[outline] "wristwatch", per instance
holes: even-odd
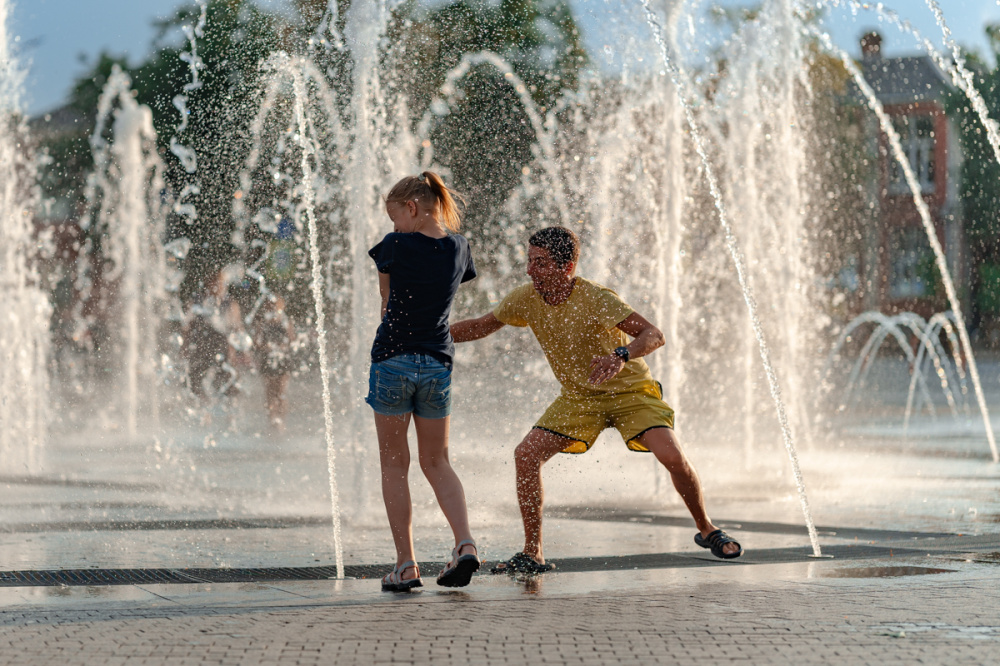
[[[613,353],[615,355],[622,359],[624,362],[628,362],[630,359],[630,354],[628,348],[624,346],[620,346],[615,349]]]

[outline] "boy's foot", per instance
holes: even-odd
[[[695,543],[701,547],[710,549],[713,555],[721,559],[731,559],[739,557],[743,554],[743,550],[740,544],[723,530],[716,529],[705,535],[697,533],[694,538]]]
[[[551,563],[539,563],[532,557],[523,552],[519,552],[507,561],[499,563],[490,569],[492,574],[501,574],[505,573],[510,574],[518,573],[539,574],[554,570],[557,567]]]

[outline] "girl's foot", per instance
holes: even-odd
[[[451,559],[437,579],[437,584],[446,587],[463,587],[468,585],[472,576],[481,566],[476,545],[472,539],[460,541],[452,552]]]
[[[393,570],[382,579],[382,590],[395,592],[408,591],[418,587],[422,587],[418,566],[415,561],[411,560],[396,566]],[[412,576],[405,578],[403,576],[408,569],[412,569]]]

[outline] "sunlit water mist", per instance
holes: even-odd
[[[566,91],[551,108],[539,109],[524,83],[498,53],[468,54],[446,75],[444,85],[410,135],[398,101],[387,101],[381,87],[378,35],[384,33],[386,7],[378,2],[356,7],[346,18],[342,47],[349,50],[354,64],[351,99],[326,102],[349,110],[350,122],[337,129],[336,150],[347,167],[329,177],[337,199],[324,219],[344,233],[330,244],[327,266],[334,299],[340,299],[350,352],[331,372],[347,394],[341,405],[356,405],[367,369],[367,349],[378,311],[371,268],[364,252],[383,232],[378,194],[397,175],[413,169],[405,163],[419,139],[422,167],[442,168],[431,140],[434,128],[461,98],[464,78],[474,70],[495,77],[513,89],[535,136],[535,160],[523,170],[524,178],[506,204],[510,244],[492,257],[498,270],[471,287],[498,295],[523,279],[519,247],[529,231],[547,224],[565,224],[577,230],[584,241],[580,273],[610,285],[667,332],[669,348],[648,359],[658,378],[665,380],[668,401],[680,408],[680,430],[696,447],[741,445],[745,468],[781,467],[774,443],[783,439],[796,467],[792,438],[811,441],[813,386],[818,384],[822,330],[830,321],[822,308],[809,208],[815,183],[809,148],[812,119],[806,31],[793,1],[766,2],[756,19],[741,27],[719,55],[730,65],[713,80],[711,95],[687,81],[692,109],[684,109],[666,72],[650,67],[615,78],[585,75],[578,91]],[[353,459],[351,505],[366,505],[373,495],[366,469],[372,436],[364,407],[353,410],[350,439],[342,445]],[[499,387],[509,375],[489,358],[508,357],[510,334],[459,351],[457,372],[472,371]],[[668,3],[663,40],[678,47],[692,27],[690,3]],[[546,369],[532,359],[516,374],[533,403],[547,400]],[[761,407],[768,388],[776,395],[781,385],[789,405],[774,412]],[[716,232],[715,205],[734,211],[725,233]],[[727,258],[735,242],[745,255],[738,281]],[[687,128],[692,116],[704,131],[705,142],[697,147]],[[754,288],[748,300],[762,315],[749,318],[741,291]],[[705,165],[715,166],[713,192],[704,186]],[[758,344],[764,335],[769,342],[763,369]],[[389,142],[395,149],[384,159],[373,159]],[[788,45],[780,58],[773,54],[773,43]],[[793,474],[801,491],[805,487],[797,469]]]
[[[790,425],[777,376],[771,361],[769,349],[758,313],[754,292],[750,283],[745,260],[728,218],[728,213],[720,191],[718,182],[688,96],[688,87],[684,73],[673,60],[656,17],[646,0],[642,1],[647,14],[647,19],[661,52],[664,65],[669,72],[680,102],[683,106],[695,149],[701,159],[704,171],[724,234],[728,251],[732,259],[743,294],[751,324],[758,343],[759,352],[781,429],[783,441],[791,463],[802,510],[808,530],[814,556],[821,557],[821,551],[807,496]]]
[[[817,424],[808,419],[826,343],[820,334],[827,322],[812,255],[817,249],[808,217],[814,189],[808,152],[812,124],[804,26],[787,0],[773,0],[720,48],[727,69],[698,80],[699,72],[661,70],[657,46],[675,54],[707,28],[690,20],[698,2],[668,2],[659,44],[646,30],[640,4],[632,3],[643,67],[616,75],[587,71],[578,90],[564,91],[550,108],[541,108],[503,55],[485,52],[468,55],[451,71],[423,119],[409,118],[405,96],[387,86],[387,3],[351,3],[341,35],[334,1],[309,55],[274,54],[267,60],[234,210],[236,244],[252,258],[245,272],[267,294],[273,287],[266,268],[270,239],[290,226],[314,307],[309,322],[319,349],[318,372],[294,378],[290,435],[281,441],[254,433],[169,432],[163,447],[129,451],[130,481],[156,482],[174,494],[159,508],[182,515],[320,517],[326,530],[332,498],[335,561],[364,562],[363,535],[384,527],[372,413],[364,403],[370,343],[378,321],[377,280],[367,250],[391,228],[380,199],[396,179],[426,166],[448,173],[447,156],[434,151],[432,128],[458,103],[465,78],[473,69],[511,85],[534,136],[533,159],[501,212],[506,243],[490,259],[496,267],[462,289],[479,295],[456,303],[455,317],[483,314],[483,305],[525,280],[523,248],[530,231],[554,223],[577,229],[584,243],[580,273],[614,288],[666,333],[667,346],[647,359],[678,414],[678,430],[704,480],[710,505],[748,493],[783,501],[784,519],[794,520],[795,487],[805,488],[792,446],[793,473],[781,455],[781,442],[805,442]],[[456,397],[452,454],[469,495],[473,521],[485,534],[518,532],[511,452],[559,389],[528,332],[508,329],[483,342],[459,346],[455,375]],[[595,506],[637,506],[685,513],[652,456],[627,454],[612,430],[587,457],[559,456],[546,467],[546,485],[555,503]],[[963,383],[961,363],[950,367],[932,340],[909,388],[907,421],[918,408],[934,409],[933,373],[949,375],[948,409],[965,407],[953,389]],[[118,150],[106,162],[138,165],[146,120],[123,95],[106,149]],[[186,204],[197,186],[195,139],[174,137],[173,154],[191,167],[174,211],[193,221],[198,212]],[[317,54],[322,47],[349,54],[351,81],[335,87]],[[424,525],[444,526],[432,496],[413,470],[415,514]],[[122,348],[123,377],[142,377],[142,335],[136,347]],[[807,478],[836,455],[818,444],[804,454]],[[118,194],[138,203],[141,179],[116,183]],[[193,82],[197,80],[197,25],[188,32]],[[250,388],[238,407],[251,416],[260,397]],[[768,389],[788,399],[788,410],[772,408]],[[144,320],[124,308],[122,332]],[[44,361],[43,343],[15,342]],[[703,129],[703,144],[695,142],[690,126]],[[139,233],[139,226],[123,223],[120,233]],[[8,309],[23,313],[27,297]],[[124,293],[139,293],[121,276]],[[145,231],[121,245],[132,249]]]
[[[91,241],[84,249],[97,256],[80,258],[91,268],[82,275],[90,290],[89,299],[102,302],[96,310],[107,312],[112,348],[105,362],[116,370],[119,383],[117,405],[121,410],[127,433],[133,437],[137,432],[141,406],[147,407],[154,431],[159,417],[158,331],[165,314],[166,263],[164,247],[167,206],[162,162],[157,151],[151,110],[135,101],[129,78],[116,65],[99,98],[95,129],[90,141],[94,160],[94,170],[86,186],[87,213],[81,226],[90,232]]]
[[[49,328],[50,306],[32,262],[40,243],[36,242],[32,228],[33,212],[39,201],[35,187],[36,165],[28,150],[29,145],[26,122],[19,103],[24,73],[11,50],[7,25],[11,6],[7,0],[0,0],[0,288],[2,307],[0,335],[0,470],[7,474],[22,475],[36,471],[46,434],[49,382],[47,366],[50,339]]]
[[[913,198],[933,253],[938,271],[942,278],[949,303],[955,315],[959,337],[969,365],[969,371],[975,390],[987,437],[988,443],[994,463],[1000,462],[1000,452],[997,447],[982,386],[958,295],[928,206],[922,195],[919,181],[901,144],[899,134],[874,91],[864,78],[856,63],[843,50],[835,48],[827,34],[817,34],[827,47],[838,54],[866,99],[869,106],[877,117],[882,130],[886,134],[894,157],[902,169],[907,184],[911,192],[916,193]]]
[[[415,143],[406,130],[405,106],[387,100],[380,69],[380,43],[385,33],[388,15],[384,2],[352,4],[345,18],[344,41],[353,62],[350,99],[338,99],[317,66],[306,57],[273,56],[264,68],[270,72],[253,128],[251,155],[241,177],[242,197],[237,216],[241,223],[234,240],[247,249],[246,224],[251,223],[264,233],[273,232],[276,223],[287,216],[305,236],[298,241],[308,247],[318,346],[338,567],[341,567],[339,514],[344,508],[355,523],[371,522],[379,514],[376,445],[370,412],[362,402],[368,370],[368,352],[380,309],[376,280],[366,251],[391,229],[380,198],[394,181],[416,167]],[[293,125],[276,140],[267,131],[280,124],[282,84],[291,81]],[[346,459],[349,502],[340,507],[335,460],[338,448]],[[270,192],[276,187],[281,196],[255,200],[255,176],[263,170]],[[329,350],[325,298],[331,295],[334,307],[333,332],[338,343]],[[350,425],[340,429],[335,442],[331,379],[337,382],[338,423]],[[345,127],[340,120],[345,111],[351,122]],[[335,13],[326,18],[335,24]]]
[[[973,84],[973,74],[967,69],[959,48],[952,39],[942,11],[935,0],[927,0],[928,5],[933,12],[945,39],[954,56],[952,62],[945,59],[929,40],[925,39],[906,21],[893,12],[887,10],[879,3],[874,8],[852,0],[847,1],[854,11],[865,9],[875,9],[881,16],[918,40],[938,67],[949,75],[956,87],[963,91],[983,124],[996,160],[1000,164],[1000,124],[989,116],[984,100]],[[988,445],[994,462],[1000,462],[1000,451],[997,446],[987,403],[961,306],[951,273],[928,207],[922,195],[914,194],[913,199],[935,258],[935,264],[943,281],[949,305],[956,316],[956,327],[963,351],[968,360],[970,374],[984,426]],[[837,53],[860,89],[888,139],[894,157],[902,169],[907,185],[913,193],[920,193],[919,183],[901,145],[898,133],[885,111],[874,90],[868,85],[856,64],[845,51],[836,47],[829,36],[809,28],[831,52]],[[833,5],[839,4],[840,0],[830,0]]]

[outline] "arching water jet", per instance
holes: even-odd
[[[869,106],[876,115],[883,131],[888,138],[893,155],[901,167],[935,257],[935,262],[944,284],[949,303],[956,318],[959,337],[969,366],[969,373],[975,389],[986,432],[988,442],[994,462],[1000,464],[1000,458],[986,402],[959,300],[928,206],[921,193],[921,187],[902,146],[899,135],[877,96],[857,66],[847,53],[833,44],[828,34],[810,28],[830,51],[837,54],[865,97]]]
[[[658,21],[647,0],[641,0],[647,19],[660,50],[660,54],[682,104],[695,148],[702,162],[706,179],[716,206],[719,221],[723,228],[727,247],[734,264],[758,343],[759,351],[782,432],[784,443],[791,462],[801,505],[815,557],[822,557],[817,533],[812,517],[790,427],[776,374],[770,360],[770,354],[758,316],[756,303],[752,288],[747,279],[747,272],[743,256],[728,219],[727,211],[694,113],[687,101],[687,84],[670,55]]]

